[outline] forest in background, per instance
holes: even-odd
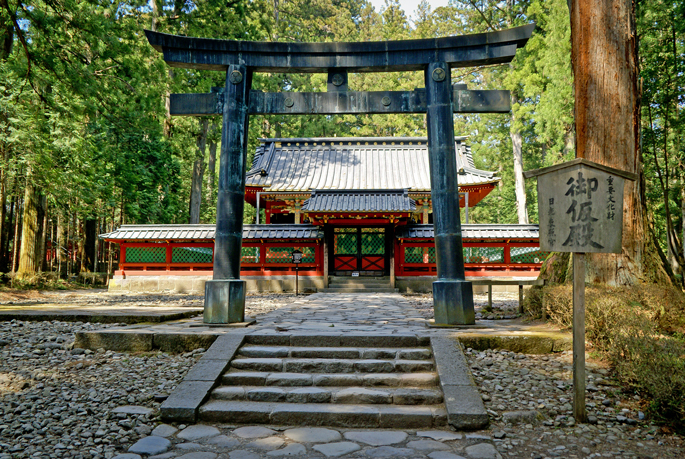
[[[481,204],[468,212],[471,223],[513,223],[538,222],[534,182],[523,184],[521,172],[574,158],[573,99],[569,11],[565,0],[493,1],[451,0],[448,6],[432,10],[425,0],[415,12],[404,12],[396,1],[390,0],[377,12],[366,0],[179,0],[127,1],[37,0],[30,2],[0,1],[0,272],[31,273],[56,269],[63,277],[75,272],[108,271],[107,247],[96,236],[125,223],[213,223],[215,216],[217,159],[221,118],[168,118],[168,93],[200,93],[225,83],[221,72],[169,68],[147,42],[143,29],[190,36],[261,41],[370,41],[436,37],[492,31],[537,22],[533,36],[511,64],[452,70],[453,83],[466,83],[470,89],[509,89],[513,97],[511,115],[455,115],[455,134],[468,136],[478,168],[497,172],[503,181]],[[642,0],[636,4],[642,113],[642,153],[645,170],[645,198],[653,231],[674,272],[681,273],[685,263],[683,248],[685,204],[685,20],[685,1]],[[252,116],[249,128],[250,155],[262,137],[378,136],[425,136],[424,115],[346,115],[342,116]],[[350,90],[408,90],[424,86],[420,71],[391,74],[350,74]],[[326,75],[256,74],[252,88],[271,91],[325,91]],[[254,220],[254,210],[246,205],[245,222]],[[57,256],[48,260],[46,253],[54,246]]]

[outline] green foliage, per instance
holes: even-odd
[[[672,425],[680,431],[685,431],[685,344],[682,338],[685,327],[685,295],[679,290],[650,285],[642,285],[633,287],[609,289],[597,286],[588,288],[586,292],[586,335],[602,358],[606,358],[611,363],[617,377],[628,392],[637,393],[649,401],[648,412],[657,421]],[[551,321],[562,327],[569,328],[572,323],[572,290],[570,286],[546,287],[537,291],[534,296],[549,315]]]
[[[645,171],[647,204],[654,224],[654,230],[663,251],[667,253],[672,264],[678,274],[682,273],[685,262],[683,254],[683,203],[685,196],[685,178],[683,169],[685,162],[685,110],[685,23],[682,19],[685,14],[685,1],[666,2],[659,0],[651,0],[637,3],[637,23],[639,38],[639,60],[642,95],[642,146]]]

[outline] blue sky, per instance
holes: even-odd
[[[399,0],[402,7],[408,17],[412,18],[421,0]],[[447,6],[448,0],[429,0],[429,4],[431,5],[431,9],[433,10],[438,7]],[[385,6],[385,0],[370,0],[370,1],[378,12]]]

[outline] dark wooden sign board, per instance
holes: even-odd
[[[225,86],[208,94],[173,94],[170,99],[170,114],[193,116],[219,114],[223,116],[213,274],[213,279],[205,284],[204,323],[238,323],[244,320],[245,282],[240,279],[240,271],[247,146],[247,127],[250,114],[426,113],[438,280],[433,285],[435,320],[438,324],[475,324],[475,316],[471,283],[465,280],[460,218],[453,117],[453,113],[501,113],[510,111],[509,91],[469,91],[462,85],[452,86],[451,68],[508,63],[514,58],[517,49],[525,46],[536,25],[529,25],[500,31],[469,35],[415,40],[348,43],[267,43],[184,37],[146,31],[149,43],[164,55],[164,60],[173,67],[226,71]],[[266,93],[250,90],[254,72],[289,73],[328,73],[327,93]],[[355,72],[394,72],[399,71],[424,71],[425,88],[409,91],[354,92],[348,90],[348,74]]]
[[[537,177],[538,207],[540,226],[540,250],[548,252],[573,252],[573,357],[574,417],[577,422],[585,422],[587,418],[585,399],[586,388],[585,369],[585,253],[620,253],[622,249],[623,205],[624,180],[636,180],[637,175],[579,158],[562,164],[523,173],[525,178]]]

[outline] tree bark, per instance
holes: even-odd
[[[512,142],[514,165],[515,195],[516,196],[518,224],[529,224],[526,200],[525,184],[523,175],[522,152],[522,135],[520,131],[515,128],[515,117],[512,111],[511,120],[511,124],[510,135]],[[512,105],[518,102],[515,96],[512,95]]]
[[[15,218],[14,233],[12,251],[11,267],[10,272],[15,273],[18,266],[19,250],[19,246],[21,237],[21,233],[22,225],[21,227],[20,201],[20,197],[18,193],[15,199]]]
[[[89,218],[84,221],[84,264],[85,272],[93,272],[95,268],[96,245],[97,241],[97,219]]]
[[[28,182],[25,189],[22,233],[19,256],[19,263],[17,273],[18,279],[26,279],[31,277],[37,273],[40,266],[40,262],[39,258],[40,254],[41,228],[42,219],[44,212],[42,205],[43,198],[37,193],[34,185]]]
[[[205,156],[209,122],[205,117],[200,120],[200,131],[196,139],[196,143],[197,147],[193,169],[190,200],[189,219],[189,224],[196,224],[200,223],[200,215],[203,186],[203,180],[205,165],[204,160]]]
[[[619,254],[594,254],[587,257],[586,281],[616,286],[636,284],[640,281],[671,283],[656,248],[656,242],[650,234],[646,217],[642,163],[639,147],[640,103],[637,81],[637,48],[634,4],[627,0],[571,0],[570,5],[571,20],[572,64],[574,76],[575,104],[576,156],[640,175],[636,182],[627,181],[624,199],[623,253]]]
[[[68,264],[67,255],[67,230],[66,219],[63,215],[59,215],[58,219],[57,230],[58,235],[57,238],[58,241],[56,249],[56,255],[58,262],[58,271],[60,279],[67,279],[67,273]]]

